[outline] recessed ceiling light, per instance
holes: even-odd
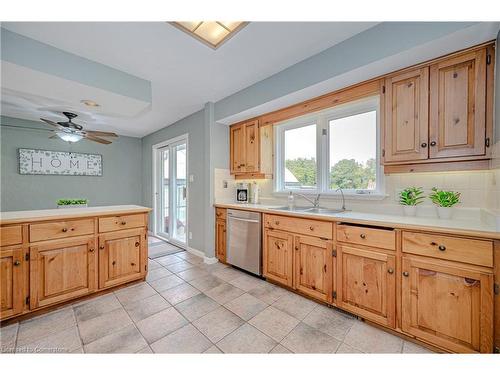
[[[81,100],[81,103],[87,106],[92,107],[99,107],[100,105],[94,101],[92,100]]]
[[[249,23],[248,22],[236,21],[179,21],[177,22],[171,22],[171,24],[214,49],[216,49],[222,44],[234,35],[245,26]]]

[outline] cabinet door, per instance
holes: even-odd
[[[491,352],[493,329],[492,323],[493,313],[493,278],[492,274],[481,272],[478,268],[447,261],[418,258],[412,258],[405,256],[403,260],[402,295],[402,330],[419,338],[428,341],[454,352]]]
[[[231,172],[232,174],[245,172],[245,126],[243,125],[230,126],[230,146],[231,168]]]
[[[430,77],[430,157],[434,158],[485,155],[486,119],[486,49],[481,50],[464,54],[435,64],[431,66]]]
[[[338,246],[338,280],[337,303],[341,308],[385,326],[394,327],[395,323],[395,256],[386,254],[372,249],[363,249],[347,246]]]
[[[294,284],[294,288],[317,299],[327,302],[332,301],[332,291],[333,267],[332,252],[333,246],[332,242],[313,237],[305,236],[297,236],[295,239],[295,256],[294,269],[295,273]]]
[[[1,302],[0,319],[4,319],[18,314],[23,311],[24,295],[24,282],[27,270],[27,269],[24,259],[24,252],[22,248],[18,247],[14,248],[4,249],[0,250],[0,296]]]
[[[81,237],[79,238],[50,241],[30,248],[30,305],[32,309],[57,303],[91,293],[96,289],[97,269],[97,260],[95,254],[95,242],[93,237]]]
[[[258,120],[245,124],[245,169],[244,167],[245,172],[259,172],[259,143],[259,133]]]
[[[265,277],[276,282],[292,287],[293,285],[293,235],[288,233],[269,229],[265,229],[264,232],[263,268],[263,272]]]
[[[385,79],[385,110],[384,115],[385,143],[385,162],[422,160],[428,158],[428,83],[429,77],[428,68],[426,67]]]
[[[143,229],[128,230],[110,233],[99,236],[99,288],[106,288],[141,278],[145,276],[147,264],[147,259],[143,253],[147,251],[146,242],[146,231]]]
[[[222,219],[217,219],[216,222],[216,255],[219,261],[223,262],[224,264],[226,261],[226,221]]]

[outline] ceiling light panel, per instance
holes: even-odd
[[[172,22],[171,24],[192,36],[196,39],[206,44],[215,49],[219,47],[223,43],[244,27],[248,22],[234,21],[180,21],[178,22]]]

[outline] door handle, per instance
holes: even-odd
[[[259,223],[259,220],[245,219],[236,217],[232,217],[231,215],[230,220],[234,220],[238,221],[254,223]]]

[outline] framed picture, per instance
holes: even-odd
[[[33,175],[60,175],[83,176],[102,176],[102,155],[96,154],[77,153],[69,152],[55,151],[18,148],[19,156],[19,173]]]

